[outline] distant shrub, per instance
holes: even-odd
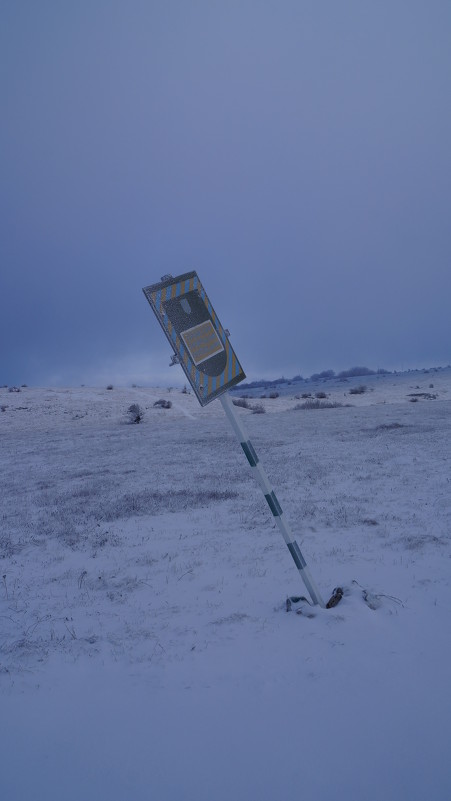
[[[381,424],[375,427],[374,431],[388,431],[395,430],[403,428],[405,428],[405,425],[397,422],[392,422],[394,423],[385,424]]]
[[[349,394],[354,395],[364,394],[368,388],[364,385],[360,385],[352,388],[349,390]]]
[[[319,399],[312,399],[314,398],[306,400],[303,404],[298,404],[293,408],[296,410],[311,410],[322,409],[339,408],[344,405],[338,402],[326,401]]]
[[[311,393],[302,393],[301,397],[304,399],[311,398]]]
[[[105,388],[108,390],[113,390],[113,386],[114,385],[110,384]]]
[[[365,367],[356,366],[340,372],[338,374],[338,378],[343,378],[364,376],[373,375],[375,374],[375,371]]]
[[[164,399],[158,399],[153,405],[154,407],[168,409],[172,408],[172,402]]]
[[[325,392],[321,391],[315,393],[315,397],[318,399],[325,399],[327,396]]]
[[[272,392],[269,394],[269,398],[271,399],[275,399],[279,397],[279,393],[277,392]]]
[[[128,408],[127,413],[129,422],[133,424],[138,424],[142,421],[144,414],[143,410],[141,408],[138,404],[133,404]]]
[[[251,405],[251,409],[253,414],[262,414],[266,413],[266,411],[265,407],[261,404],[258,403],[256,404]]]
[[[311,380],[326,379],[330,379],[334,377],[335,377],[335,371],[333,370],[326,370],[319,373],[312,374],[311,379]]]
[[[427,400],[433,400],[437,399],[437,394],[423,392],[420,392],[416,393],[409,393],[408,397],[409,397],[411,401],[419,400],[421,398]]]
[[[250,404],[248,402],[246,398],[242,397],[242,398],[233,399],[233,404],[238,407],[248,409],[250,408]]]

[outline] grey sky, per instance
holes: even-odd
[[[344,368],[356,364],[393,369],[451,362],[451,4],[445,0],[357,2],[209,0],[34,2],[3,0],[0,12],[1,105],[0,260],[0,383],[184,382],[180,368],[168,369],[170,349],[140,289],[165,274],[197,270],[249,378]]]

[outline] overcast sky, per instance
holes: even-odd
[[[451,5],[448,0],[273,0],[76,0],[2,0],[0,9],[1,109],[0,156],[0,384],[185,383],[180,367],[168,369],[171,350],[140,289],[163,276],[196,269],[249,378],[287,376],[360,365],[393,369],[448,364],[451,360]]]

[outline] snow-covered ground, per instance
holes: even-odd
[[[302,401],[288,394],[261,400],[267,414],[238,409],[324,598],[341,585],[345,595],[337,608],[325,610],[302,603],[287,614],[286,596],[306,592],[218,400],[202,410],[193,396],[165,389],[0,389],[1,491],[0,522],[0,795],[6,801],[126,801],[273,801],[295,797],[323,801],[447,801],[451,796],[450,744],[451,740],[451,369],[306,385],[305,392],[325,391],[330,402],[354,405],[325,409],[295,409]],[[127,423],[126,410],[135,402],[146,412],[139,426]],[[172,401],[171,410],[152,406],[160,397]],[[349,390],[364,383],[368,390],[355,396]]]

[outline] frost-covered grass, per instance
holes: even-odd
[[[451,734],[450,656],[451,562],[450,379],[446,371],[434,379],[436,399],[409,403],[409,392],[424,389],[431,376],[380,376],[353,404],[302,413],[289,395],[262,401],[266,415],[238,408],[324,598],[338,585],[344,588],[343,601],[331,611],[300,604],[300,614],[285,611],[285,597],[306,591],[217,401],[202,410],[193,396],[161,389],[57,390],[24,388],[18,395],[0,389],[1,484],[0,585],[1,796],[7,799],[122,799],[271,800],[292,796],[318,799],[444,801],[450,797],[449,743]],[[128,424],[126,412],[136,402],[145,412],[139,426]],[[347,402],[339,385],[327,393],[332,403]],[[172,401],[171,409],[153,407],[163,397]]]

